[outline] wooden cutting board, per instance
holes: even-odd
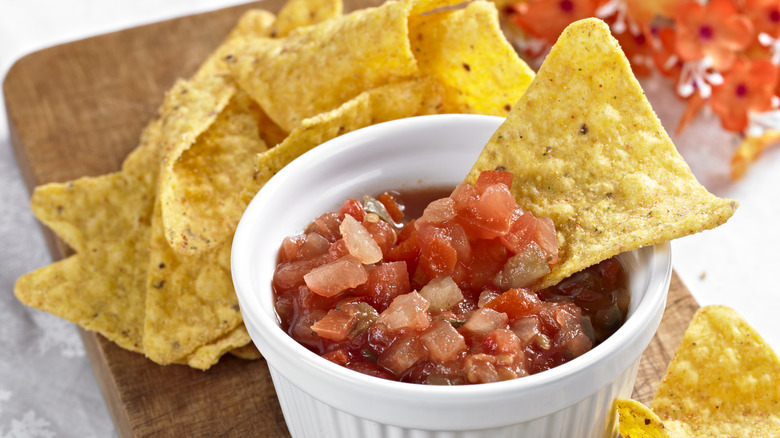
[[[13,65],[3,83],[12,142],[20,169],[30,190],[42,183],[71,180],[84,175],[98,175],[117,170],[126,155],[136,146],[141,129],[153,117],[165,91],[180,77],[189,77],[203,60],[218,46],[241,14],[253,6],[277,12],[285,0],[268,0],[134,28],[53,47],[30,54]],[[123,350],[99,335],[82,330],[82,336],[95,374],[120,437],[173,436],[289,436],[264,360],[246,361],[227,356],[205,373],[179,365],[159,366],[138,354]],[[634,392],[635,398],[648,403],[698,305],[678,277],[674,274],[664,317],[660,329],[642,358]],[[55,260],[72,254],[72,250],[46,229],[47,242]],[[371,0],[346,0],[345,12],[362,7]]]

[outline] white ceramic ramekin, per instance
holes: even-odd
[[[671,275],[671,257],[669,244],[643,248],[620,256],[630,275],[631,301],[628,320],[613,336],[583,356],[548,371],[515,380],[485,384],[443,387],[387,381],[354,372],[325,360],[301,346],[280,329],[274,312],[271,281],[282,238],[301,232],[308,223],[323,212],[337,209],[345,199],[395,189],[459,184],[503,118],[472,115],[434,115],[388,122],[346,134],[318,147],[288,165],[260,190],[242,217],[235,236],[232,253],[233,278],[245,323],[253,340],[267,361],[288,427],[294,437],[546,437],[602,437],[615,435],[613,399],[631,396],[640,356],[657,330],[664,308]]]

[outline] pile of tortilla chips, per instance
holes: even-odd
[[[723,306],[706,306],[697,312],[686,331],[649,408],[634,400],[618,400],[619,430],[624,438],[655,437],[659,438],[722,437],[767,438],[780,437],[780,359],[753,328],[748,325],[733,309]]]
[[[534,73],[516,54],[501,32],[494,4],[480,0],[460,7],[443,7],[458,1],[424,0],[393,1],[344,15],[339,0],[291,0],[276,16],[260,9],[245,14],[225,41],[191,78],[178,80],[166,94],[155,119],[148,123],[137,146],[116,173],[37,187],[31,200],[34,213],[75,251],[74,255],[19,278],[14,293],[26,304],[66,318],[160,364],[180,363],[206,370],[228,351],[241,357],[258,357],[243,323],[230,275],[230,247],[235,227],[248,201],[269,178],[300,154],[336,136],[377,122],[432,113],[479,113],[505,116],[527,87]]]

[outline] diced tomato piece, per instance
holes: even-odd
[[[295,236],[285,237],[282,243],[280,254],[281,258],[280,262],[292,261],[297,259],[298,250],[303,244],[305,240],[305,234]]]
[[[483,224],[484,228],[492,230],[501,235],[507,233],[511,224],[512,214],[516,206],[516,202],[508,187],[499,184],[486,187],[484,191],[480,196],[477,206],[477,216]]]
[[[528,244],[537,233],[538,222],[531,212],[522,212],[519,208],[515,210],[509,231],[504,235],[499,237],[499,239],[509,251],[515,254],[520,252],[523,247]]]
[[[517,355],[521,353],[521,346],[520,341],[512,330],[505,328],[499,328],[489,332],[482,341],[482,346],[485,353],[496,355],[504,354],[513,355]]]
[[[420,266],[429,278],[434,278],[442,276],[450,275],[454,270],[458,260],[458,255],[457,250],[453,247],[451,238],[448,234],[445,229],[424,223],[418,230],[417,237],[418,244],[420,248]]]
[[[472,254],[470,263],[467,265],[469,274],[469,283],[472,288],[477,289],[481,289],[491,283],[496,273],[500,271],[508,259],[508,254],[506,249],[501,243],[494,239],[490,240],[478,240],[471,244]]]
[[[441,320],[436,320],[427,332],[421,336],[422,343],[426,348],[431,359],[438,361],[445,361],[454,359],[458,353],[466,349],[465,339],[449,322]]]
[[[486,307],[507,314],[510,320],[514,320],[522,317],[537,311],[542,307],[542,303],[535,293],[527,289],[519,288],[511,289],[503,293],[493,300],[487,303]]]
[[[480,195],[475,188],[457,190],[452,194],[455,202],[456,214],[455,221],[463,226],[469,236],[482,239],[491,239],[505,234],[509,231],[516,202],[506,186],[498,183],[487,187],[484,192]],[[459,187],[463,186],[471,187],[462,183]],[[454,198],[457,192],[458,198]]]
[[[383,204],[391,218],[395,223],[401,223],[404,217],[404,213],[396,200],[391,194],[385,192],[376,199]]]
[[[337,260],[318,267],[312,270],[303,277],[306,284],[312,291],[322,296],[331,297],[340,293],[348,289],[353,288],[366,282],[368,278],[368,273],[363,265],[356,259],[348,255]]]
[[[306,232],[315,232],[323,236],[330,242],[334,242],[341,237],[339,232],[340,220],[337,214],[333,212],[328,212],[318,217],[307,227]]]
[[[395,297],[411,292],[409,277],[405,261],[382,263],[375,268],[369,271],[367,285],[367,301],[376,308],[380,312],[387,308]]]
[[[455,212],[467,211],[475,211],[479,194],[477,190],[474,186],[463,183],[456,186],[450,197],[454,202]]]
[[[334,261],[339,259],[349,254],[349,252],[345,241],[343,238],[339,238],[339,239],[332,243],[328,251],[328,261]]]
[[[336,349],[325,353],[321,356],[330,361],[342,366],[346,366],[350,361],[350,357],[347,351],[343,348],[338,348]]]
[[[417,233],[415,230],[409,238],[402,241],[384,256],[387,261],[402,261],[406,263],[407,269],[410,276],[416,271],[421,251],[417,243]]]
[[[349,215],[357,220],[362,222],[365,216],[365,210],[360,202],[356,199],[347,199],[337,213],[339,219],[342,220],[344,219],[345,215]]]
[[[326,315],[311,326],[311,329],[321,337],[327,339],[334,341],[343,341],[348,339],[348,335],[357,322],[357,314],[342,308],[336,308],[328,311]]]
[[[391,380],[396,380],[396,377],[390,372],[376,364],[372,362],[360,361],[351,361],[345,366],[348,368],[361,373],[375,377]]]
[[[339,229],[349,253],[363,264],[371,264],[379,262],[382,258],[382,250],[367,229],[359,221],[349,214],[345,214]]]
[[[397,240],[397,235],[393,227],[386,222],[381,220],[374,222],[370,222],[367,220],[363,220],[363,225],[373,238],[374,240],[380,248],[383,255],[389,254]]]
[[[536,230],[536,234],[533,239],[542,249],[542,250],[550,256],[548,263],[552,266],[558,262],[558,251],[557,236],[554,223],[549,217],[539,217],[537,220],[538,226]]]
[[[405,371],[412,367],[415,363],[423,359],[428,355],[419,337],[412,335],[408,335],[396,339],[378,358],[377,363],[382,366],[390,370],[398,376],[402,375]]]
[[[377,322],[386,326],[388,330],[395,331],[406,329],[418,330],[427,328],[431,320],[427,311],[429,307],[429,303],[418,292],[413,292],[396,297],[386,309],[377,317]]]
[[[483,170],[478,176],[475,186],[480,193],[483,193],[487,187],[496,184],[503,184],[509,189],[511,189],[513,175],[511,172],[495,170]]]
[[[416,219],[413,219],[407,223],[407,225],[402,228],[397,234],[397,243],[400,243],[410,238],[416,231]]]
[[[326,310],[314,308],[300,313],[293,321],[288,331],[288,333],[300,342],[306,345],[310,345],[321,346],[322,340],[316,333],[311,330],[310,326],[320,319],[326,314]]]
[[[327,260],[327,256],[321,256],[316,258],[312,259],[294,261],[282,263],[278,265],[273,278],[273,286],[280,289],[289,289],[304,285],[304,276],[313,269],[324,264]]]

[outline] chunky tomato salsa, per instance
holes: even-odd
[[[531,288],[559,259],[553,221],[520,209],[510,191],[512,173],[485,170],[474,185],[462,184],[446,194],[385,192],[380,196],[346,200],[339,210],[318,216],[302,234],[284,239],[273,281],[275,307],[283,328],[300,343],[326,359],[362,373],[405,382],[448,385],[491,382],[517,378],[549,369],[585,353],[616,331],[625,320],[629,302],[626,275],[621,264],[613,258],[578,273],[555,286],[535,292]],[[411,210],[424,197],[427,205],[421,213]]]

